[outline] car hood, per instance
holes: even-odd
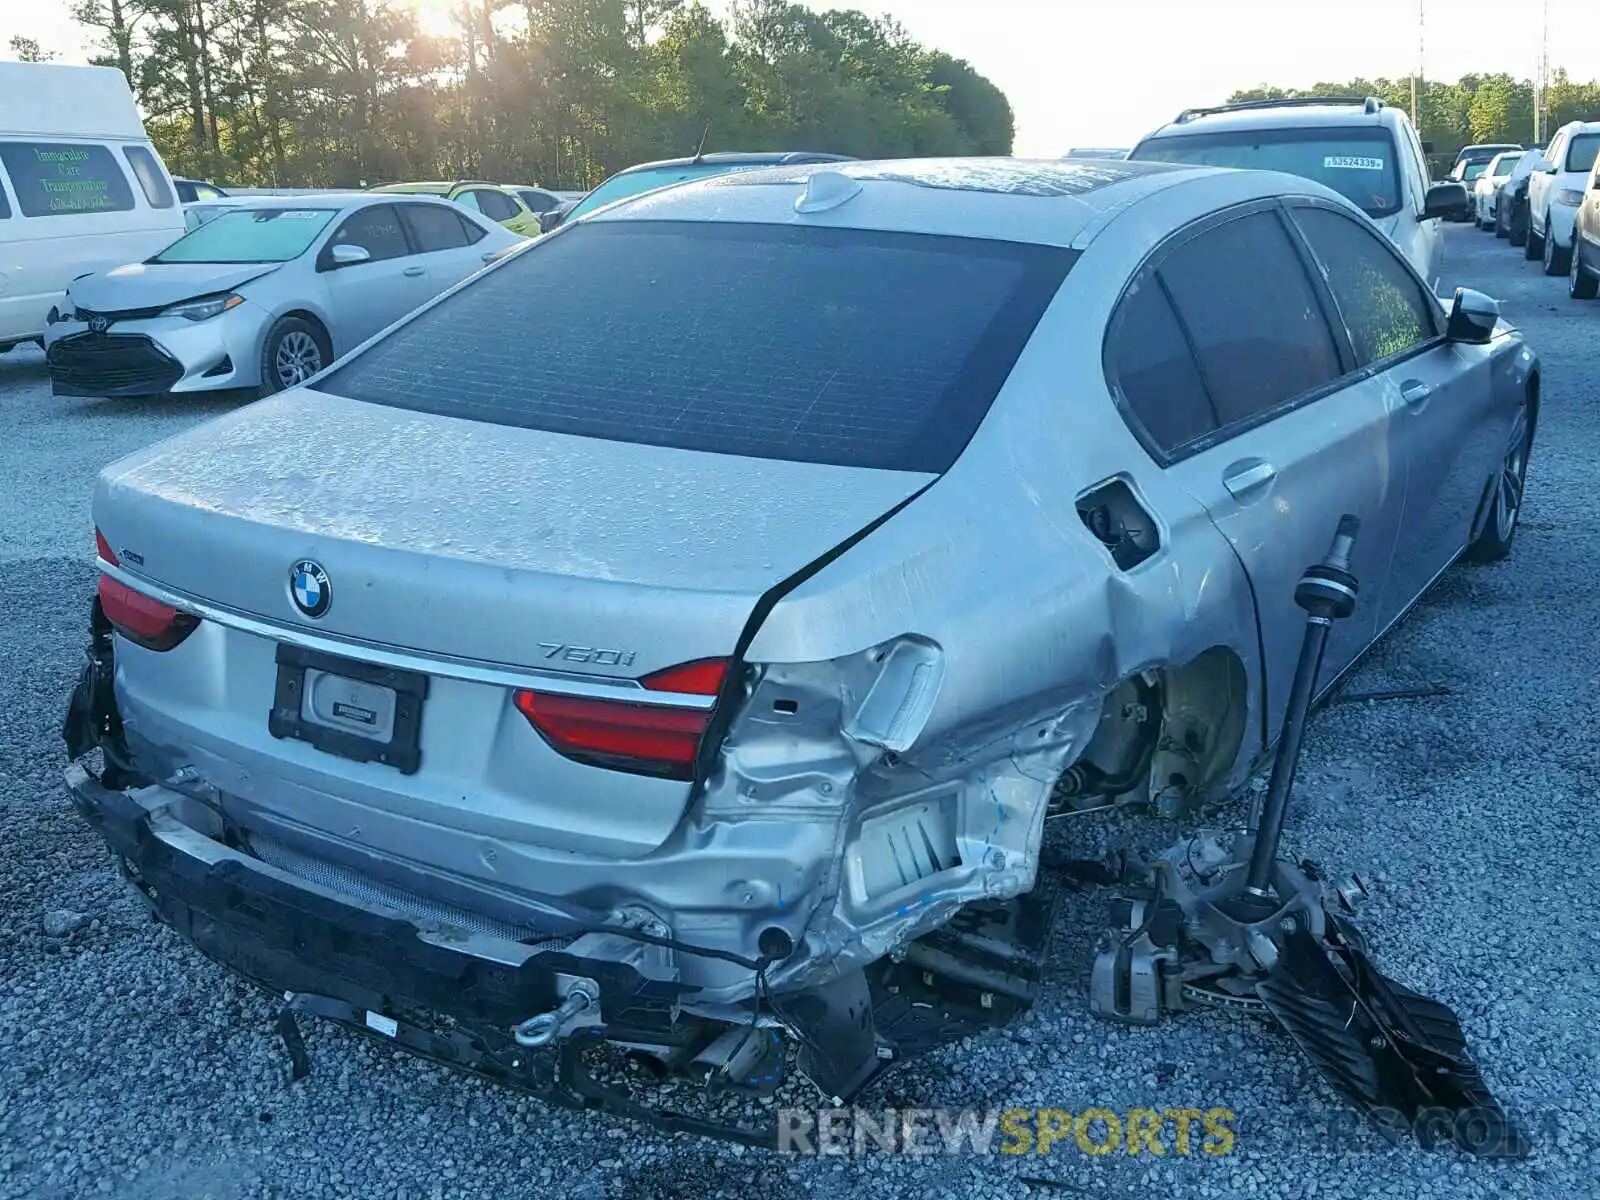
[[[232,290],[280,268],[281,264],[130,263],[107,271],[95,272],[71,282],[67,292],[75,305],[95,311],[112,312],[160,307],[208,294]]]

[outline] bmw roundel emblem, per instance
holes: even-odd
[[[332,602],[331,586],[328,575],[319,564],[311,560],[301,560],[291,567],[289,581],[291,598],[296,607],[309,618],[319,618],[327,612]]]

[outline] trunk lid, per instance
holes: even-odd
[[[759,597],[924,486],[930,475],[746,458],[591,439],[418,413],[302,389],[259,402],[118,461],[101,473],[94,505],[95,522],[131,571],[216,606],[341,639],[508,667],[633,679],[689,660],[730,655]],[[323,568],[331,601],[320,618],[308,617],[293,601],[290,572],[305,559]]]

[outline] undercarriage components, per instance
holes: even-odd
[[[1342,519],[1327,558],[1307,569],[1294,594],[1309,619],[1270,781],[1252,832],[1225,849],[1218,839],[1190,839],[1129,870],[1124,928],[1106,935],[1091,978],[1091,1010],[1102,1018],[1146,1025],[1195,1003],[1229,1006],[1272,1015],[1331,1084],[1393,1139],[1407,1128],[1427,1147],[1447,1140],[1479,1157],[1521,1158],[1530,1150],[1527,1138],[1491,1095],[1470,1055],[1459,1023],[1449,1009],[1380,974],[1349,914],[1366,890],[1358,878],[1336,883],[1308,860],[1293,866],[1278,853],[1304,730],[1330,625],[1354,611],[1358,588],[1348,563],[1360,522],[1348,515]]]
[[[599,990],[590,980],[577,980],[568,988],[560,1005],[549,1012],[530,1018],[516,1026],[513,1033],[518,1045],[533,1047],[546,1045],[556,1040],[576,1017],[599,1005]]]

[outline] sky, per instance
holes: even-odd
[[[1047,0],[802,0],[812,9],[851,8],[892,15],[919,41],[965,59],[1006,93],[1016,114],[1018,156],[1056,157],[1076,146],[1125,147],[1188,107],[1222,102],[1231,91],[1266,83],[1295,86],[1354,77],[1409,77],[1420,59],[1427,77],[1453,80],[1468,72],[1506,72],[1531,80],[1539,61],[1544,0],[1419,0],[1246,0],[1115,0],[1105,4]],[[1600,78],[1600,4],[1592,0],[1548,0],[1551,64],[1582,80]],[[84,61],[89,51],[69,14],[70,0],[0,0],[0,57],[15,33],[34,38],[67,61]],[[401,0],[419,7],[435,26],[451,0]],[[707,0],[713,11],[726,12],[729,0]]]

